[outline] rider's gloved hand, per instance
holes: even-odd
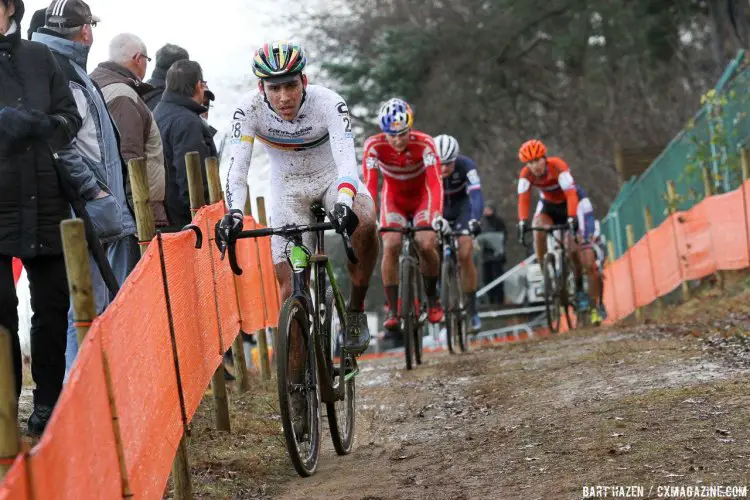
[[[450,232],[450,226],[447,220],[445,220],[441,215],[436,215],[432,222],[432,227],[437,233],[446,234]]]
[[[471,233],[476,236],[479,235],[482,231],[481,225],[479,221],[475,219],[471,219],[468,223],[468,228]]]
[[[231,209],[222,219],[219,224],[219,229],[222,234],[222,236],[229,240],[229,237],[235,236],[242,231],[243,225],[243,215],[241,210],[237,209]]]
[[[577,217],[568,217],[568,224],[570,228],[571,233],[575,235],[576,234],[578,233],[579,229],[579,222]]]
[[[350,206],[343,203],[335,203],[332,211],[330,212],[329,217],[334,227],[335,230],[338,234],[342,234],[345,230],[347,234],[352,235],[359,223],[359,219]]]
[[[517,223],[517,237],[519,244],[523,245],[524,243],[524,238],[525,234],[528,230],[527,223],[528,225],[527,221],[523,220]]]

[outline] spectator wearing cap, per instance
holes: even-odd
[[[163,93],[166,88],[166,75],[171,66],[176,62],[182,60],[188,60],[189,56],[188,51],[177,45],[168,43],[159,49],[156,54],[155,68],[149,81],[147,82],[155,88],[144,95],[144,100],[152,113],[161,100]]]
[[[205,158],[217,155],[215,144],[208,128],[200,115],[208,110],[203,105],[206,85],[200,65],[196,61],[182,60],[173,64],[167,73],[166,82],[167,86],[162,98],[154,113],[161,132],[168,174],[167,199],[167,210],[172,224],[182,226],[191,222],[191,217],[185,158],[187,152],[198,151],[203,169],[203,176],[205,195],[208,200],[207,180],[205,170]]]
[[[88,5],[83,0],[54,0],[46,11],[45,25],[32,35],[32,40],[48,45],[68,80],[68,84],[75,99],[83,124],[72,146],[60,152],[61,164],[69,171],[71,183],[85,203],[85,209],[101,242],[112,249],[112,255],[123,252],[127,253],[136,232],[135,220],[125,194],[124,166],[119,151],[119,136],[102,94],[86,72],[88,55],[94,40],[93,27],[101,20],[92,14]],[[107,288],[94,259],[90,255],[94,296],[98,315],[102,313],[109,301]],[[70,370],[78,350],[77,335],[71,308],[68,317],[68,330],[66,354],[66,371]],[[119,269],[127,259],[113,258],[111,264],[120,286],[129,272],[128,268]]]
[[[153,88],[143,81],[150,58],[145,45],[140,38],[132,34],[125,33],[115,36],[109,44],[109,60],[100,64],[91,74],[91,78],[101,89],[111,115],[116,123],[120,136],[120,153],[126,163],[135,158],[144,158],[146,162],[151,207],[157,227],[163,227],[169,224],[164,206],[166,177],[161,139],[156,122],[141,96]],[[127,260],[119,268],[131,269],[139,259],[139,251],[136,238],[132,238],[126,252],[118,256]],[[129,181],[126,176],[128,202],[132,205],[132,197],[129,185]]]
[[[28,421],[28,431],[37,436],[43,431],[61,392],[65,368],[65,350],[69,294],[59,225],[70,216],[70,206],[59,184],[53,154],[68,146],[81,127],[81,119],[65,77],[48,48],[21,38],[21,23],[25,9],[23,0],[0,0],[0,324],[10,332],[16,395],[20,397],[22,382],[22,362],[18,331],[17,299],[12,267],[12,257],[22,259],[29,280],[33,314],[30,333],[32,364],[31,371],[36,387],[33,394],[33,411]]]

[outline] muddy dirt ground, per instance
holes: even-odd
[[[357,380],[358,406],[355,449],[349,457],[336,457],[326,429],[319,469],[314,478],[298,478],[285,452],[274,382],[264,384],[254,377],[252,391],[241,396],[231,396],[232,434],[214,431],[210,396],[206,398],[193,421],[190,454],[195,498],[368,499],[469,499],[482,498],[581,499],[584,485],[643,485],[645,494],[636,498],[657,498],[657,485],[748,485],[750,467],[750,280],[743,276],[732,281],[727,292],[710,287],[691,301],[642,325],[600,329],[484,347],[463,355],[429,354],[417,370],[406,371],[400,358],[366,361]],[[164,495],[171,497],[171,480]]]
[[[347,457],[337,457],[326,434],[318,473],[312,478],[298,479],[286,455],[273,384],[256,384],[251,392],[232,400],[233,435],[212,431],[210,400],[206,400],[193,423],[194,437],[190,446],[196,498],[368,499],[463,499],[486,498],[561,499],[582,497],[583,486],[603,485],[644,486],[644,498],[657,498],[658,485],[748,485],[750,466],[750,311],[749,281],[742,277],[725,292],[713,288],[702,291],[697,298],[642,325],[593,330],[475,349],[464,355],[430,354],[419,369],[406,371],[400,358],[366,362],[359,380],[355,451]]]

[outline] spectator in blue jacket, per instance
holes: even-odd
[[[201,162],[206,200],[208,200],[208,189],[205,168],[205,158],[217,155],[216,147],[207,124],[200,116],[208,110],[203,105],[206,87],[200,65],[194,61],[182,60],[174,63],[168,71],[166,79],[166,88],[161,101],[155,109],[154,116],[161,134],[168,175],[166,194],[166,203],[168,216],[172,225],[181,226],[191,223],[191,216],[185,157],[186,153],[195,151],[199,153]]]
[[[86,203],[85,208],[102,243],[108,246],[136,234],[136,226],[132,210],[126,198],[124,174],[126,170],[119,151],[119,136],[100,90],[87,74],[86,68],[89,51],[94,39],[93,29],[99,19],[91,13],[89,6],[81,0],[55,0],[46,11],[45,25],[32,34],[32,40],[47,45],[65,74],[84,123],[71,146],[59,153],[61,162],[68,171],[74,186]],[[109,295],[103,279],[94,260],[90,257],[94,293],[97,313],[101,314],[109,302]],[[72,308],[69,313],[66,355],[66,371],[70,370],[78,350],[76,329],[73,324]],[[111,264],[121,284],[132,269],[118,269],[125,264],[121,260],[112,259]]]

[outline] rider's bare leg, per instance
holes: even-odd
[[[439,275],[440,258],[437,248],[437,235],[431,231],[422,231],[415,234],[415,239],[418,249],[420,261],[420,268],[424,279],[425,287],[425,293],[430,300],[436,299],[437,295],[437,283]]]
[[[579,252],[582,265],[585,272],[588,278],[588,292],[592,306],[593,305],[598,307],[601,294],[601,279],[596,260],[596,256],[594,250],[591,248],[581,248]]]
[[[461,274],[462,288],[464,293],[468,294],[476,292],[477,286],[477,272],[473,258],[473,239],[469,236],[461,236],[458,238],[459,250],[459,259]]]
[[[382,233],[383,247],[383,256],[381,264],[381,273],[385,292],[389,307],[393,310],[396,308],[398,297],[398,275],[399,255],[401,251],[402,241],[402,235],[398,233]]]
[[[352,311],[364,311],[364,303],[366,294],[379,252],[379,241],[376,229],[376,214],[373,200],[368,196],[357,196],[352,207],[359,220],[359,224],[352,237],[352,245],[358,260],[357,265],[347,261],[351,284],[350,296],[347,308]]]
[[[539,265],[542,266],[545,254],[547,253],[547,234],[542,231],[534,231],[534,247]],[[532,225],[533,228],[539,228],[553,225],[552,219],[547,215],[543,213],[539,213],[534,217]]]

